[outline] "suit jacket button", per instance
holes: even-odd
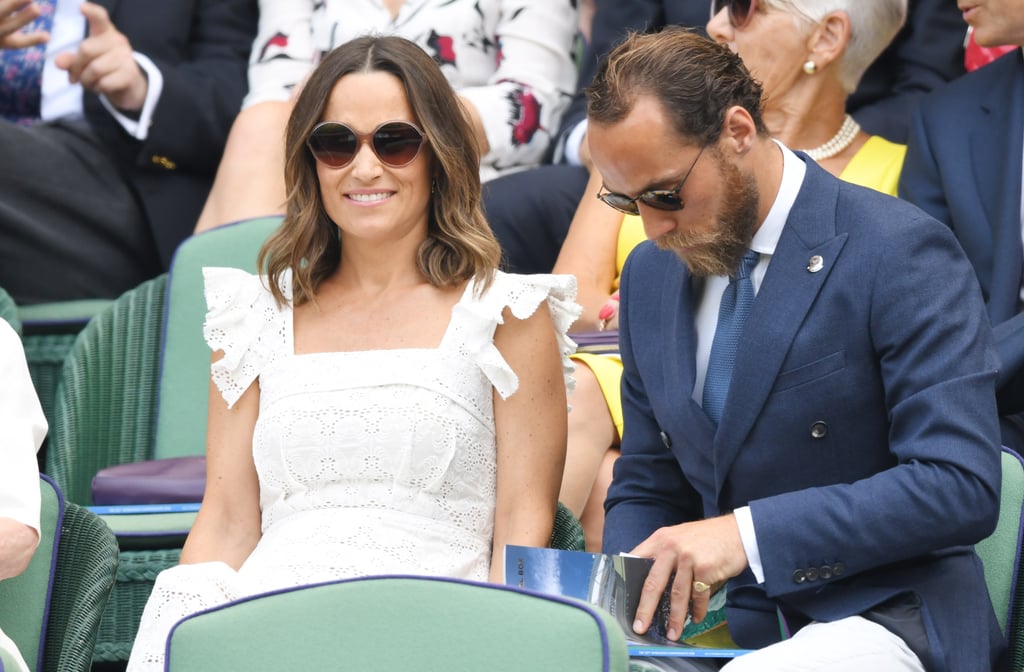
[[[152,164],[162,167],[167,170],[176,170],[176,163],[165,156],[159,155],[153,155],[151,158]]]
[[[806,570],[806,577],[808,582],[816,582],[819,578],[819,574],[817,568],[812,567]]]
[[[819,575],[822,580],[828,580],[832,578],[833,572],[832,567],[828,565],[823,565],[819,570]]]
[[[813,438],[818,439],[825,437],[828,431],[828,426],[826,422],[820,420],[813,423],[810,429],[810,433]]]
[[[670,437],[663,430],[660,434],[661,439],[663,443],[666,448],[671,449],[672,443]]]
[[[807,580],[807,576],[804,570],[798,569],[793,572],[792,579],[796,584],[804,584]]]
[[[833,576],[838,577],[842,576],[845,572],[845,565],[841,562],[836,562],[832,567],[832,572]]]

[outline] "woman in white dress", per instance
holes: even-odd
[[[578,313],[572,276],[515,276],[496,271],[500,251],[480,211],[480,183],[472,129],[437,64],[413,43],[397,37],[366,37],[348,43],[324,58],[303,89],[287,127],[286,183],[290,184],[286,220],[261,251],[262,278],[234,269],[206,268],[208,312],[204,335],[214,350],[207,445],[207,485],[203,503],[178,565],[160,574],[146,607],[128,669],[161,670],[167,633],[181,616],[254,593],[351,576],[390,573],[442,575],[501,582],[504,544],[547,545],[552,530],[566,441],[566,394],[573,344],[564,334]]]

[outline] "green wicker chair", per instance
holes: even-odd
[[[289,590],[244,600],[181,620],[169,637],[168,672],[324,670],[416,670],[420,672],[446,672],[450,670],[486,670],[490,672],[520,672],[524,670],[558,670],[562,672],[625,672],[629,663],[624,632],[610,614],[580,601],[525,592],[504,586],[425,577],[368,577]]]
[[[1002,454],[1002,480],[1000,514],[995,532],[976,546],[976,550],[983,562],[986,580],[999,623],[1007,637],[1010,651],[1010,669],[1015,671],[1024,670],[1024,579],[1021,560],[1022,544],[1024,537],[1024,460],[1015,452],[1004,448]]]
[[[65,501],[51,481],[44,477],[39,480],[42,499],[40,544],[27,570],[17,577],[0,582],[0,628],[16,643],[31,672],[88,672],[92,662],[94,643],[103,611],[114,584],[118,559],[118,548],[113,534],[99,518],[84,508]]]
[[[64,360],[71,348],[77,335],[93,316],[97,315],[112,302],[108,299],[95,299],[55,302],[17,307],[17,317],[22,325],[23,342],[31,376],[46,418],[52,427],[54,419],[53,409]]]

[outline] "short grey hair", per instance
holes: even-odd
[[[853,92],[864,73],[890,43],[906,20],[908,0],[763,0],[764,4],[783,11],[792,12],[818,23],[830,12],[841,11],[847,14],[850,24],[850,40],[840,61],[840,76],[843,85],[848,94]],[[799,25],[799,18],[795,17]]]

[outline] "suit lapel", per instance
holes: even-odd
[[[839,186],[808,158],[806,177],[786,223],[739,342],[729,393],[715,439],[715,472],[716,492],[720,493],[726,476],[741,447],[761,412],[780,372],[784,360],[798,331],[803,326],[809,310],[828,277],[846,241],[846,235],[835,236],[835,216]],[[813,256],[821,256],[821,270],[810,263]]]
[[[993,255],[991,267],[981,272],[992,274],[987,284],[989,315],[994,325],[1016,315],[1019,299],[1019,282],[1006,282],[1011,278],[1021,279],[1022,249],[1021,230],[1022,150],[1024,146],[1024,61],[1020,50],[1016,50],[1005,64],[994,64],[990,67],[1006,66],[1010,71],[1000,86],[991,87],[980,102],[982,117],[970,132],[972,171],[984,213],[993,236]]]

